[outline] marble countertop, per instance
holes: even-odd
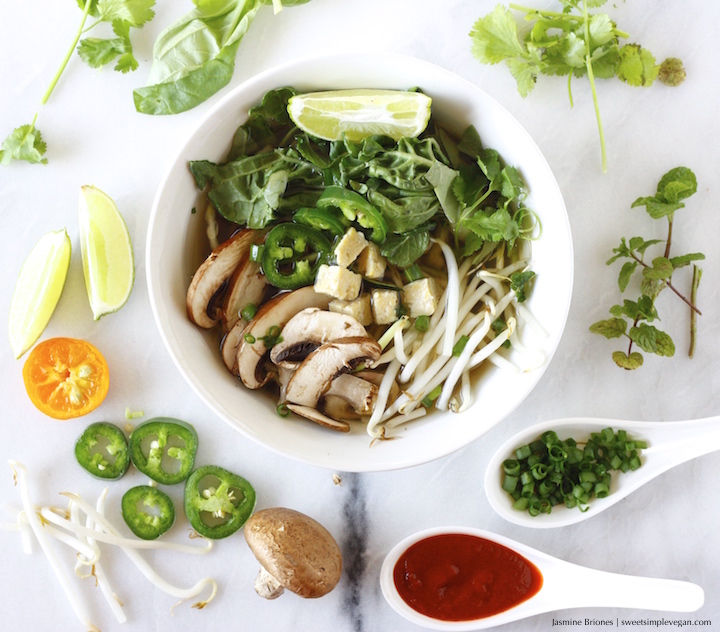
[[[471,445],[440,460],[406,470],[367,474],[333,472],[290,461],[255,444],[219,420],[186,385],[165,350],[152,317],[145,277],[145,234],[155,191],[174,154],[218,96],[187,113],[171,117],[149,117],[135,113],[131,90],[144,84],[150,65],[152,44],[159,31],[191,8],[190,2],[158,2],[156,18],[132,36],[140,68],[133,74],[91,70],[75,56],[37,121],[48,144],[48,166],[16,164],[0,168],[0,204],[3,274],[0,280],[0,329],[6,332],[9,301],[24,257],[42,233],[67,227],[74,255],[64,293],[44,336],[85,337],[103,350],[113,372],[110,392],[102,406],[86,418],[61,423],[34,410],[23,389],[22,362],[14,360],[8,342],[0,343],[1,464],[12,458],[27,464],[35,502],[61,504],[58,492],[70,490],[94,500],[104,486],[79,470],[72,453],[75,440],[89,421],[123,421],[126,408],[188,419],[202,436],[199,459],[233,464],[257,487],[259,507],[288,506],[320,519],[342,546],[345,568],[339,587],[323,599],[306,601],[289,594],[269,603],[256,596],[251,586],[258,567],[241,536],[220,542],[211,555],[197,559],[157,550],[147,556],[162,574],[188,584],[208,574],[221,586],[214,602],[200,612],[153,588],[121,553],[111,554],[108,571],[127,612],[128,623],[119,625],[91,581],[80,582],[81,595],[100,630],[294,630],[372,632],[417,630],[385,604],[377,578],[384,555],[397,541],[418,530],[441,525],[467,525],[497,532],[568,561],[607,571],[692,581],[705,589],[705,605],[693,614],[590,608],[550,613],[510,625],[517,631],[549,630],[555,620],[580,619],[587,629],[601,629],[585,620],[609,619],[618,628],[624,619],[700,619],[720,623],[718,453],[681,465],[591,521],[554,530],[529,530],[506,522],[492,512],[481,485],[489,457],[511,434],[535,422],[574,416],[646,420],[684,420],[720,414],[720,335],[717,236],[720,232],[716,198],[720,150],[720,74],[717,68],[716,34],[720,5],[703,0],[608,3],[607,10],[621,27],[660,58],[682,57],[689,75],[682,87],[632,88],[618,81],[598,81],[599,97],[608,147],[609,171],[602,173],[592,98],[586,81],[574,82],[574,108],[568,104],[565,78],[542,77],[529,97],[521,99],[506,68],[482,66],[471,55],[468,33],[474,21],[496,4],[486,0],[318,0],[275,16],[269,7],[262,8],[241,46],[231,86],[300,54],[372,50],[404,53],[441,65],[485,89],[521,122],[545,154],[564,195],[574,239],[575,285],[567,327],[556,354],[535,390],[506,420]],[[663,173],[682,164],[697,173],[698,191],[677,215],[673,240],[678,252],[701,251],[707,254],[699,295],[698,344],[694,359],[687,358],[689,310],[667,292],[657,301],[664,329],[672,333],[678,349],[674,358],[649,357],[638,372],[618,370],[609,356],[619,346],[587,331],[618,300],[617,269],[604,266],[621,236],[663,236],[642,210],[629,208],[637,197],[651,194]],[[0,137],[31,119],[80,22],[75,2],[4,2],[0,34]],[[127,220],[136,253],[136,281],[130,300],[118,313],[95,322],[88,307],[81,270],[76,215],[79,186],[94,183],[114,198]],[[0,627],[9,630],[82,630],[40,550],[25,556],[17,533],[1,532]],[[20,505],[9,466],[1,465],[0,504]],[[110,506],[143,477],[137,472],[110,487]],[[677,280],[689,290],[689,275]]]

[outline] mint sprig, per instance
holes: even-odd
[[[633,350],[634,346],[644,352],[671,358],[675,352],[675,346],[671,336],[650,323],[660,320],[655,302],[661,292],[667,288],[688,305],[691,311],[690,342],[689,357],[693,356],[696,339],[696,317],[701,314],[696,305],[698,285],[700,281],[701,271],[694,263],[705,258],[702,253],[696,252],[670,257],[675,212],[685,206],[682,202],[697,191],[697,181],[694,173],[686,167],[678,167],[665,174],[660,181],[655,195],[637,198],[631,207],[644,206],[649,216],[654,219],[667,221],[667,239],[646,239],[642,237],[622,238],[619,246],[613,249],[613,256],[607,261],[608,265],[624,259],[618,278],[618,288],[624,293],[636,273],[640,269],[640,297],[635,301],[627,299],[609,309],[612,318],[596,322],[590,326],[590,331],[602,335],[607,339],[624,338],[629,340],[627,352],[615,351],[612,356],[616,364],[622,368],[632,370],[642,365],[644,359],[642,353]],[[690,298],[685,297],[672,282],[676,271],[692,264],[693,274]],[[665,246],[662,255],[653,257],[648,263],[646,256],[650,249],[664,242]]]

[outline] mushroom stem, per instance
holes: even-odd
[[[276,578],[272,575],[263,567],[261,567],[254,584],[254,588],[258,595],[266,599],[274,599],[280,596],[284,591],[284,587],[278,582]]]

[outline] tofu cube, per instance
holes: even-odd
[[[357,320],[364,326],[372,325],[373,319],[371,304],[371,298],[369,294],[363,294],[356,299],[351,301],[335,299],[329,303],[329,311],[345,314],[353,317]]]
[[[359,295],[362,281],[362,277],[346,268],[339,266],[322,264],[320,267],[315,281],[314,288],[316,292],[326,294],[334,298],[349,301],[356,299]]]
[[[435,280],[431,278],[424,278],[409,283],[403,287],[403,304],[408,308],[410,317],[415,318],[422,315],[429,316],[435,312],[438,306],[439,293]]]
[[[364,235],[351,226],[338,243],[334,252],[339,266],[348,267],[354,262],[366,247],[368,243]]]
[[[398,317],[398,310],[400,303],[399,292],[392,290],[374,289],[372,292],[372,308],[374,321],[378,324],[389,324],[395,322]]]
[[[385,259],[380,253],[380,249],[375,243],[369,242],[364,250],[360,254],[357,260],[357,266],[358,272],[367,278],[378,280],[383,278],[385,274],[387,263]]]

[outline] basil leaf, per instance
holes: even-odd
[[[410,267],[420,257],[425,253],[429,246],[430,241],[429,236],[433,226],[431,225],[426,225],[398,235],[394,234],[387,237],[381,246],[381,253],[389,262],[402,268]]]
[[[197,106],[227,85],[233,76],[236,55],[240,43],[252,22],[260,6],[259,0],[194,0],[196,8],[160,34],[154,45],[153,60],[147,87],[136,89],[133,94],[136,110],[142,113],[159,115],[179,113]]]

